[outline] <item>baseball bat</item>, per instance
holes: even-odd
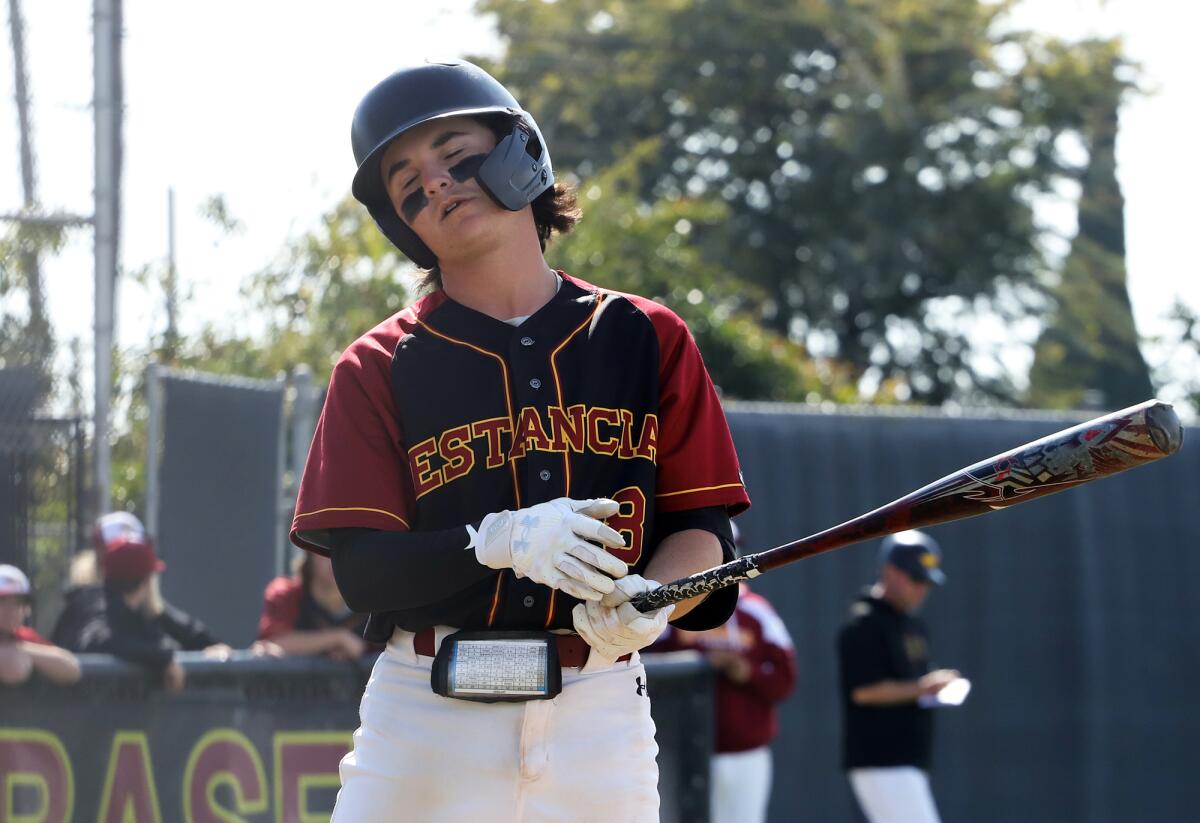
[[[890,503],[813,535],[670,582],[633,598],[633,606],[644,612],[722,588],[797,560],[889,534],[977,516],[1098,480],[1169,456],[1181,448],[1184,429],[1171,405],[1157,400],[1151,400],[1063,430],[961,469]]]

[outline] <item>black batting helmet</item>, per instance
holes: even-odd
[[[351,189],[355,198],[365,205],[384,235],[420,268],[433,268],[438,260],[424,242],[400,219],[388,197],[380,172],[380,160],[388,144],[411,128],[436,119],[466,115],[499,115],[507,120],[506,132],[475,175],[483,190],[503,208],[518,212],[555,183],[549,154],[535,120],[496,79],[477,66],[465,61],[429,62],[396,71],[371,89],[360,103],[353,117],[351,138],[357,169]]]

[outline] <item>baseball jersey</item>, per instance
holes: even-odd
[[[281,576],[270,581],[264,592],[264,601],[257,632],[258,639],[265,640],[293,631],[312,631],[336,627],[358,632],[362,631],[366,617],[347,610],[337,614],[330,613],[305,590],[302,579],[291,576]]]
[[[20,626],[16,628],[11,636],[14,641],[28,642],[40,645],[52,645],[50,641],[41,636],[35,629],[27,626]]]
[[[328,553],[328,530],[351,527],[398,531],[435,531],[477,522],[489,512],[522,508],[561,497],[609,497],[620,503],[620,512],[606,521],[626,539],[626,549],[609,550],[639,574],[650,560],[656,514],[719,506],[734,515],[749,505],[726,419],[695,342],[683,321],[667,308],[646,298],[604,290],[561,273],[562,286],[547,304],[516,327],[468,308],[437,290],[383,322],[350,345],[335,367],[300,486],[291,537],[301,548]],[[503,570],[476,581],[446,600],[371,617],[415,632],[437,623],[465,629],[571,628],[571,597]]]
[[[843,739],[843,769],[896,766],[914,766],[928,770],[930,766],[933,729],[933,712],[913,702],[883,706],[858,705],[851,701],[850,695],[857,688],[886,680],[916,680],[930,671],[927,629],[922,620],[896,609],[885,601],[866,593],[852,605],[850,619],[840,632],[838,640],[842,700],[844,712]]]

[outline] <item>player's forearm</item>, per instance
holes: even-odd
[[[922,689],[918,681],[914,680],[909,681],[885,680],[854,689],[851,693],[851,701],[859,705],[873,705],[877,706],[896,705],[915,702],[922,693]]]
[[[304,631],[291,631],[261,639],[271,641],[280,647],[287,655],[310,655],[323,654],[337,647],[339,640],[339,636],[343,629],[328,628],[324,629]]]
[[[45,678],[55,683],[65,685],[77,682],[81,676],[81,669],[78,659],[71,652],[57,647],[25,642],[24,648],[30,656],[35,670]]]
[[[470,538],[464,526],[445,530],[424,532],[391,532],[363,529],[334,529],[330,531],[331,553],[334,575],[347,606],[354,611],[362,613],[406,610],[426,606],[444,600],[498,572],[479,563],[474,551],[466,549]]]
[[[699,529],[688,529],[668,535],[659,545],[652,560],[648,564],[643,576],[661,583],[666,583],[720,565],[722,558],[722,549],[718,538],[710,532]],[[707,595],[703,595],[678,602],[671,617],[672,622],[691,611],[703,601]]]

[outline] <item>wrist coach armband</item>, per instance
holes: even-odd
[[[483,702],[514,702],[553,698],[561,692],[561,669],[554,635],[548,632],[528,631],[460,631],[445,638],[438,649],[431,671],[431,688],[437,694],[451,698]]]

